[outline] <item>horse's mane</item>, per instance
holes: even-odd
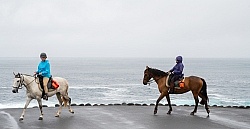
[[[149,71],[153,74],[157,76],[166,76],[169,75],[165,72],[161,70],[154,68],[149,68]]]

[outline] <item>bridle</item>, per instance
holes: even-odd
[[[28,75],[27,76],[31,76],[31,77],[34,77],[34,80],[33,80],[27,84],[24,83],[24,75],[19,73],[17,75],[15,75],[15,78],[20,78],[20,80],[17,80],[17,82],[19,82],[18,86],[13,86],[13,88],[22,89],[24,85],[25,87],[27,86],[30,84],[34,81],[36,80],[36,76],[35,77],[34,76]],[[26,75],[26,74],[25,74]]]
[[[160,77],[156,79],[155,80],[153,76],[149,75],[146,76],[149,76],[150,79],[147,81],[148,86],[149,85],[155,81],[156,82],[165,76]],[[152,74],[150,73],[144,73],[144,78],[145,76],[145,74]],[[152,77],[153,79],[151,79]],[[145,78],[144,79],[145,81]]]

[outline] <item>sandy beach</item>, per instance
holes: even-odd
[[[36,129],[40,128],[45,129],[77,129],[81,128],[90,129],[135,129],[161,129],[165,128],[178,129],[225,129],[250,129],[250,108],[228,107],[210,107],[211,112],[209,117],[207,117],[207,114],[202,106],[199,106],[198,111],[194,116],[188,114],[193,110],[193,106],[173,106],[173,111],[171,115],[166,114],[168,107],[166,106],[159,106],[157,115],[153,115],[154,106],[130,106],[118,105],[114,106],[72,106],[76,114],[72,114],[68,112],[67,108],[63,108],[62,115],[58,118],[54,117],[58,107],[43,107],[44,115],[44,120],[38,120],[39,114],[39,108],[28,108],[26,112],[25,117],[23,121],[19,122],[19,118],[21,114],[22,110],[21,108],[15,109],[1,109],[0,112],[5,115],[1,115],[0,129]]]

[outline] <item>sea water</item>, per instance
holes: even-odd
[[[48,58],[51,65],[51,72],[54,77],[59,76],[67,79],[69,83],[69,95],[72,99],[72,103],[79,104],[84,104],[88,103],[93,104],[102,104],[131,103],[148,104],[155,103],[160,94],[155,82],[150,85],[143,85],[142,83],[144,70],[147,66],[165,71],[167,71],[172,68],[175,64],[174,58],[82,58],[78,57],[70,58],[53,57],[55,58]],[[204,78],[207,83],[207,91],[209,99],[209,105],[234,106],[250,106],[250,59],[239,59],[195,58],[184,58],[184,72],[185,76],[195,75]],[[2,58],[0,60],[0,108],[23,108],[26,101],[26,88],[19,89],[19,93],[12,93],[13,80],[14,78],[13,72],[33,75],[34,71],[37,71],[37,66],[40,61],[39,58]],[[181,105],[187,104],[192,105],[195,103],[191,92],[178,95],[170,95],[172,104]],[[58,103],[56,96],[49,98],[49,101],[43,101],[43,105],[54,106]],[[37,101],[33,100],[28,107],[38,106]],[[166,104],[167,102],[165,98],[160,103]]]

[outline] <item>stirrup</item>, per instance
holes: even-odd
[[[43,97],[44,100],[48,100],[48,97],[46,93]]]

